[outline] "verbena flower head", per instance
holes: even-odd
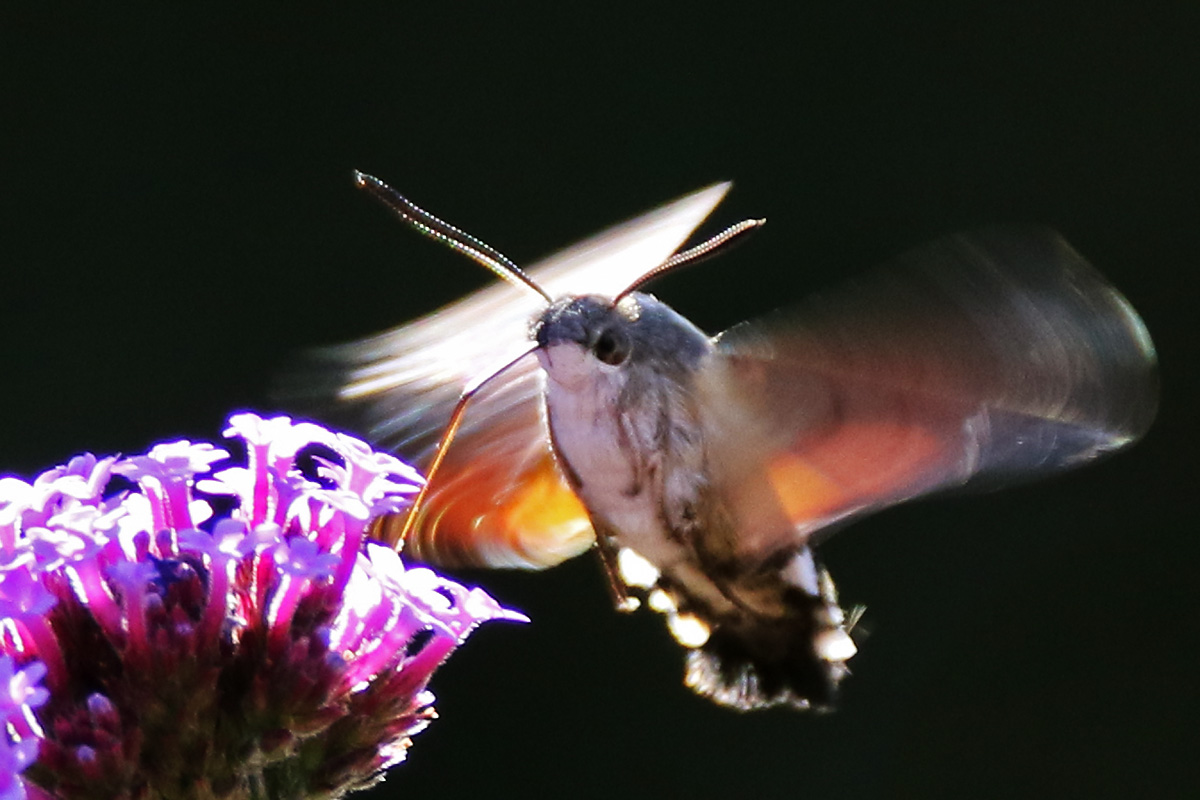
[[[27,482],[0,478],[0,799],[26,797],[322,797],[364,787],[404,758],[411,737],[433,718],[430,674],[480,622],[496,619],[525,620],[478,589],[468,589],[422,568],[406,568],[394,551],[364,538],[371,518],[406,507],[422,479],[412,468],[351,438],[311,424],[237,414],[225,433],[244,442],[244,465],[230,466],[229,453],[208,443],[173,442],[129,458],[80,456]]]

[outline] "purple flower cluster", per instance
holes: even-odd
[[[312,424],[240,414],[231,418],[226,434],[245,443],[244,465],[234,465],[227,452],[208,443],[173,442],[129,458],[80,456],[27,482],[0,478],[0,718],[0,800],[26,797],[304,797],[332,795],[368,785],[404,756],[411,737],[432,718],[432,696],[425,688],[434,669],[484,620],[525,620],[478,589],[468,589],[423,568],[405,568],[396,552],[365,538],[371,518],[405,507],[422,479],[412,468],[349,437]]]

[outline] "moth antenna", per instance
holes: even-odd
[[[466,256],[511,283],[531,289],[539,294],[549,304],[554,300],[518,266],[509,258],[480,240],[427,212],[379,179],[355,169],[354,178],[357,186],[364,189],[387,206],[414,230]]]
[[[865,605],[858,604],[853,607],[846,616],[844,627],[847,633],[851,633],[855,631],[862,619],[867,609]],[[859,634],[866,636],[866,631],[859,629]]]
[[[658,266],[648,271],[619,293],[614,299],[614,304],[649,282],[667,273],[683,267],[701,262],[726,250],[747,233],[757,230],[766,224],[766,218],[748,219],[731,226],[718,234],[693,247],[675,254]]]
[[[461,424],[462,418],[471,399],[491,381],[502,374],[538,349],[535,345],[494,371],[468,385],[462,392],[453,409],[446,427],[437,445],[434,457],[426,473],[424,482],[409,509],[399,536],[392,544],[397,551],[401,551],[419,517],[436,474],[443,461],[445,455]]]

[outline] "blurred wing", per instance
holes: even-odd
[[[1065,469],[1130,444],[1146,431],[1157,409],[1156,357],[1147,331],[1127,301],[1055,232],[1033,228],[995,228],[948,238],[914,252],[842,289],[811,298],[794,311],[733,329],[717,339],[719,357],[704,384],[711,396],[710,435],[731,497],[761,499],[763,485],[773,489],[773,500],[803,537],[845,517],[940,489],[967,484],[987,486]],[[762,510],[747,504],[738,512],[744,521]]]
[[[453,566],[545,568],[587,550],[594,538],[584,507],[560,476],[549,447],[541,414],[541,375],[532,356],[513,369],[518,373],[488,384],[469,404],[462,427],[448,450],[403,552],[415,560]],[[396,541],[407,517],[402,514],[379,519],[376,534],[386,541]],[[421,450],[415,462],[424,468],[432,460],[434,443]],[[440,408],[443,427],[457,395]]]
[[[406,554],[450,566],[547,567],[590,548],[594,536],[582,506],[559,477],[551,455],[541,412],[541,372],[532,356],[518,363],[473,398],[428,498],[419,528],[406,547]],[[538,296],[499,282],[419,320],[365,340],[317,353],[325,374],[302,391],[321,394],[323,382],[339,404],[352,406],[367,437],[426,468],[463,387],[503,366],[529,347],[529,324],[545,305]],[[702,189],[548,257],[526,271],[552,296],[586,293],[615,294],[675,252],[723,198],[730,184],[722,183]],[[399,530],[395,519],[384,523],[385,530]]]

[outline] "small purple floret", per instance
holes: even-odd
[[[228,451],[210,444],[181,441],[157,445],[143,456],[98,459],[85,453],[29,482],[0,477],[0,743],[0,799],[159,796],[193,785],[203,797],[336,795],[377,781],[381,771],[403,759],[411,738],[434,717],[427,684],[434,669],[483,621],[526,619],[486,596],[421,568],[407,568],[393,550],[365,539],[372,518],[407,507],[423,479],[411,467],[357,440],[313,424],[239,413],[230,419],[226,435],[243,440],[245,463],[231,463]],[[234,507],[215,519],[205,496],[225,495]]]
[[[47,669],[40,661],[32,660],[19,669],[12,655],[4,654],[0,656],[0,800],[26,800],[26,785],[21,773],[36,759],[43,734],[34,710],[44,705],[49,697],[49,692],[39,684],[45,676]]]

